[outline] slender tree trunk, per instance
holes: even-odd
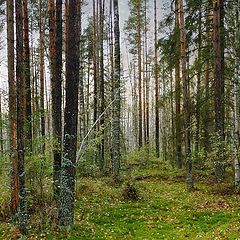
[[[213,0],[213,37],[214,59],[214,76],[215,98],[215,130],[218,143],[219,147],[218,149],[219,153],[219,158],[216,162],[215,167],[215,172],[217,180],[220,181],[225,178],[225,162],[223,154],[223,148],[225,136],[224,135],[224,65],[223,67],[224,46],[222,34],[223,34],[223,0]]]
[[[145,25],[144,27],[145,39],[145,69],[146,75],[145,73],[146,85],[146,140],[147,150],[149,153],[149,81],[150,79],[148,73],[148,53],[148,37],[147,32],[148,34],[147,24],[148,26],[147,19],[147,0],[145,0],[144,5],[145,3],[145,17],[144,21]]]
[[[159,122],[159,89],[158,70],[158,64],[157,45],[157,9],[156,0],[154,0],[154,69],[155,87],[155,137],[156,155],[158,159],[160,155],[159,148],[160,135]]]
[[[24,52],[23,45],[23,6],[21,0],[15,0],[16,26],[16,73],[17,95],[17,147],[18,157],[19,191],[18,193],[19,197],[18,213],[19,221],[19,225],[20,231],[22,235],[27,235],[26,224],[27,220],[26,203],[25,176],[25,170],[24,157],[25,153],[24,138],[24,65],[23,60],[24,60],[23,56]]]
[[[118,183],[120,179],[120,158],[121,160],[120,151],[120,120],[121,106],[120,85],[121,74],[120,53],[120,38],[119,19],[119,15],[118,0],[113,0],[114,14],[114,41],[115,39],[114,45],[115,49],[114,50],[114,69],[113,96],[114,100],[113,107],[112,128],[112,149],[113,173],[113,177],[116,183]]]
[[[187,78],[187,71],[186,73],[187,67],[186,42],[185,23],[184,16],[183,1],[179,0],[180,20],[180,37],[181,49],[182,71],[183,90],[184,106],[184,122],[185,144],[185,151],[187,176],[186,177],[187,187],[190,191],[193,187],[192,168],[191,151],[190,130],[190,119],[189,104],[190,96],[189,85],[189,81]]]
[[[54,197],[57,201],[59,199],[60,189],[60,174],[61,168],[62,146],[62,56],[63,38],[62,33],[63,29],[62,24],[62,0],[56,0],[56,7],[54,6],[54,2],[51,1],[49,6],[50,8],[50,17],[49,21],[50,29],[50,44],[51,78],[51,84],[52,106],[52,122],[53,136],[56,140],[56,147],[53,152],[53,181]]]
[[[26,146],[27,150],[32,151],[32,103],[31,88],[31,84],[30,63],[30,57],[29,36],[29,28],[28,7],[28,0],[23,0],[23,18],[24,30],[23,34],[24,42],[24,78],[25,90],[26,104],[25,109],[26,113],[25,114],[26,118],[25,129],[26,133],[25,136],[26,142]]]
[[[15,214],[16,212],[19,200],[19,196],[18,194],[19,188],[18,169],[17,146],[17,130],[16,107],[16,85],[14,73],[14,68],[15,70],[14,63],[14,5],[13,0],[6,1],[7,5],[7,44],[8,66],[8,74],[9,96],[9,114],[10,136],[10,150],[11,172],[11,194],[10,207],[12,214]]]
[[[240,187],[240,159],[239,155],[240,139],[240,125],[239,127],[240,119],[240,96],[239,75],[239,55],[236,50],[235,55],[235,76],[234,93],[235,91],[234,98],[234,131],[235,151],[234,165],[235,175],[235,186],[238,190]],[[239,9],[240,5],[239,4],[239,0],[237,0],[236,17],[235,29],[236,29],[235,37],[235,41],[236,47],[239,42],[240,32],[240,28]]]
[[[143,141],[142,127],[143,123],[142,112],[142,45],[141,47],[142,42],[141,37],[142,37],[141,32],[141,23],[140,2],[137,6],[137,45],[138,71],[138,105],[139,103],[138,110],[139,119],[138,117],[139,124],[138,128],[139,126],[138,141],[139,149],[142,147]]]
[[[181,123],[182,125],[181,112],[181,92],[180,71],[180,48],[181,50],[179,35],[180,35],[179,20],[179,6],[178,1],[180,0],[175,0],[175,21],[176,41],[176,48],[175,53],[176,57],[175,62],[175,104],[176,114],[175,119],[176,137],[175,135],[176,143],[176,160],[178,169],[182,169],[182,130]]]
[[[210,146],[209,135],[209,96],[210,98],[209,92],[209,88],[210,70],[210,62],[209,58],[207,58],[205,64],[205,95],[204,114],[204,147],[205,157],[207,160],[208,153],[210,149],[209,144]],[[210,35],[210,19],[209,14],[210,16],[210,12],[208,9],[207,13],[206,22],[206,35],[207,49],[209,49],[211,44]],[[208,4],[209,10],[211,7],[210,4]]]
[[[75,192],[76,170],[76,157],[77,137],[78,103],[79,75],[79,30],[78,32],[80,8],[79,10],[78,7],[77,0],[69,0],[68,19],[67,29],[66,56],[66,103],[64,115],[64,130],[63,153],[62,164],[61,187],[60,198],[59,221],[59,225],[67,228],[72,227],[74,220],[74,210]]]
[[[201,75],[202,63],[201,65],[202,57],[201,49],[202,47],[202,7],[202,3],[200,0],[199,4],[199,8],[198,25],[198,57],[197,76],[197,87],[196,106],[196,133],[195,146],[196,156],[198,159],[200,147],[200,114],[201,116],[200,108],[201,88]]]
[[[79,114],[80,112],[79,122],[80,128],[79,126],[80,132],[80,143],[86,134],[86,114],[84,90],[84,63],[83,58],[84,40],[82,34],[82,21],[80,21],[79,32],[80,30],[80,71],[79,90],[79,94],[80,94],[79,98],[79,102],[80,106],[79,107],[80,109]],[[81,11],[80,16],[82,15],[82,12]],[[82,4],[80,0],[80,5]],[[80,18],[81,20],[81,17]]]
[[[96,4],[95,0],[93,0],[93,73],[94,91],[93,89],[94,95],[94,100],[93,104],[94,106],[93,121],[94,123],[97,121],[98,107],[98,99],[97,101],[98,96],[97,91],[98,91],[98,87],[97,68],[97,28],[96,11]],[[94,127],[95,133],[97,129],[97,126]]]
[[[41,135],[44,139],[45,135],[45,116],[44,97],[45,84],[44,77],[45,71],[44,67],[45,63],[44,58],[44,34],[42,16],[42,2],[43,1],[39,0],[39,25],[40,43],[40,115]],[[43,141],[42,151],[44,154],[45,150],[45,138]],[[51,56],[51,53],[50,54]]]
[[[100,58],[99,62],[100,68],[99,74],[100,87],[99,85],[100,97],[100,115],[104,112],[105,108],[105,98],[104,93],[105,95],[104,72],[104,50],[103,46],[104,20],[104,0],[99,0],[99,44]],[[100,145],[99,164],[100,171],[101,175],[103,175],[105,170],[104,148],[104,132],[105,134],[104,128],[104,124],[105,120],[104,119],[104,115],[103,115],[100,120],[100,127],[102,136]]]

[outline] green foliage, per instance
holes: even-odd
[[[80,178],[76,184],[75,225],[71,231],[60,231],[56,229],[56,222],[57,214],[56,207],[52,202],[48,190],[52,187],[47,183],[42,199],[42,205],[37,205],[34,211],[31,215],[30,223],[30,233],[31,239],[39,238],[44,239],[165,239],[205,239],[235,239],[240,237],[239,218],[240,211],[238,206],[240,196],[236,194],[227,181],[221,188],[213,180],[213,176],[207,171],[195,171],[196,191],[188,192],[185,188],[185,173],[173,170],[170,165],[158,159],[150,158],[146,161],[146,153],[143,149],[142,151],[133,153],[128,156],[131,170],[131,182],[141,198],[136,201],[125,200],[122,194],[128,185],[128,172],[123,173],[126,183],[116,189],[107,178],[96,179],[90,178]],[[11,239],[18,237],[18,233],[12,225],[0,221],[0,239]],[[1,205],[7,199],[7,195],[0,198]],[[29,199],[31,204],[37,204],[36,199]],[[45,183],[50,181],[45,177]],[[1,191],[5,192],[6,188]]]
[[[233,142],[229,141],[222,141],[219,136],[218,136],[215,134],[211,136],[211,151],[208,155],[209,160],[207,161],[206,162],[207,166],[211,168],[215,167],[222,158],[224,161],[224,165],[229,165],[230,167],[232,163],[234,158],[233,146]]]

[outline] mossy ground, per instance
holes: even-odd
[[[51,209],[51,203],[45,204],[43,208],[33,213],[29,222],[29,239],[125,239],[129,240],[134,239],[167,239],[165,240],[182,239],[240,239],[240,196],[232,186],[232,181],[231,177],[221,184],[217,184],[212,173],[208,171],[195,171],[195,190],[190,192],[186,190],[185,184],[184,171],[180,172],[169,167],[163,162],[156,160],[139,161],[136,159],[132,159],[123,171],[124,181],[121,186],[115,187],[108,178],[95,179],[93,178],[82,178],[78,179],[77,190],[77,195],[75,215],[75,226],[71,231],[61,232],[57,229],[56,218],[56,209]],[[17,239],[19,235],[17,230],[14,226],[7,222],[2,220],[0,223],[0,239]],[[136,188],[140,198],[136,201],[124,199],[122,194],[127,182],[132,184]],[[7,194],[3,194],[0,199],[2,205],[6,200]],[[44,208],[44,212],[40,213]]]

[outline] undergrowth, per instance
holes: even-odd
[[[142,153],[136,153],[129,156],[128,163],[122,170],[123,182],[117,188],[108,177],[101,178],[85,177],[80,177],[77,182],[75,213],[75,226],[70,232],[59,231],[57,227],[57,207],[51,200],[51,183],[46,184],[41,196],[37,195],[29,198],[30,213],[29,226],[29,239],[128,239],[170,239],[236,239],[240,238],[240,200],[239,193],[232,187],[232,177],[229,171],[229,178],[221,184],[217,183],[211,170],[194,170],[195,191],[187,192],[185,185],[185,173],[172,168],[168,163]],[[9,219],[2,214],[0,218],[0,239],[18,239],[20,232],[10,223]],[[8,201],[8,192],[5,184],[4,190],[0,198],[1,214]],[[5,174],[1,174],[1,184],[7,179]],[[41,197],[41,201],[37,200]]]

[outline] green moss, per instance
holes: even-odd
[[[32,216],[30,221],[31,227],[29,230],[30,235],[45,239],[117,239],[153,239],[176,240],[187,239],[236,239],[240,237],[240,210],[239,203],[240,198],[238,194],[224,191],[232,184],[229,182],[224,183],[220,188],[215,184],[208,184],[213,175],[201,171],[195,172],[196,182],[195,181],[196,191],[188,192],[185,187],[185,180],[184,171],[178,172],[157,159],[146,161],[143,156],[137,164],[137,158],[135,157],[130,161],[133,166],[125,173],[125,183],[116,189],[108,178],[97,179],[89,178],[84,178],[78,179],[76,196],[77,200],[75,206],[75,227],[70,231],[66,232],[57,230],[56,226],[44,223],[39,220],[40,216]],[[139,201],[124,200],[122,193],[127,181],[132,182],[138,191],[140,197]],[[9,224],[0,222],[0,239],[11,239],[16,232],[15,228]],[[8,194],[0,198],[1,202],[6,201]],[[50,192],[51,185],[49,181],[49,187],[48,191]]]

